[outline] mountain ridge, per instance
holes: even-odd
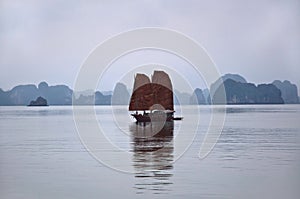
[[[213,83],[210,87],[210,89],[203,89],[197,88],[190,94],[183,91],[179,91],[174,88],[174,102],[176,105],[211,104],[211,99],[215,104],[216,100],[216,96],[220,96],[219,92],[222,87],[226,90],[226,104],[237,104],[276,103],[295,104],[299,103],[299,98],[296,85],[286,80],[282,81],[276,80],[269,84],[262,84],[256,85],[252,83],[248,83],[245,78],[237,74],[225,74]],[[0,88],[0,106],[21,105],[28,105],[33,100],[40,96],[47,99],[49,105],[72,105],[72,101],[76,105],[128,105],[130,98],[130,91],[125,84],[118,82],[113,91],[84,91],[75,93],[72,89],[67,86],[62,84],[49,86],[47,82],[43,81],[36,86],[34,84],[18,85],[7,91]],[[265,97],[260,96],[265,95]]]

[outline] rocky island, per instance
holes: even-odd
[[[28,106],[48,106],[47,101],[47,100],[40,96],[35,100],[32,100]]]

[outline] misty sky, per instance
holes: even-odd
[[[48,1],[30,0],[26,1],[0,0],[0,88],[5,90],[11,89],[14,85],[32,83],[37,84],[42,81],[47,81],[50,85],[57,84],[66,84],[72,88],[78,72],[82,63],[96,46],[110,37],[121,32],[140,27],[162,27],[176,30],[193,38],[205,48],[216,64],[220,73],[238,73],[245,77],[249,82],[260,83],[269,83],[276,79],[283,80],[287,79],[300,86],[300,0],[254,0],[250,1],[230,0],[191,1],[159,0],[111,1],[112,0],[94,1]],[[131,62],[129,57],[126,61],[127,65],[134,64],[143,64],[143,55],[132,56],[132,61],[140,58],[139,62]],[[173,63],[174,68],[182,66],[180,61],[176,62],[176,58],[172,61],[163,61],[159,57],[155,62]],[[102,86],[104,90],[111,90],[114,82],[120,79],[112,79]],[[120,59],[115,68],[125,67]],[[194,76],[189,77],[191,84],[197,84]],[[149,57],[156,55],[150,53]],[[155,57],[164,56],[160,54]]]

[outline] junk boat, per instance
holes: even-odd
[[[129,107],[129,111],[135,111],[131,115],[135,118],[137,122],[142,122],[165,121],[182,120],[184,117],[174,117],[174,113],[173,90],[171,81],[168,74],[163,71],[154,71],[150,82],[150,78],[148,76],[139,73],[135,75],[133,91],[131,97]]]

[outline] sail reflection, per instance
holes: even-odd
[[[165,193],[170,191],[171,178],[173,174],[173,138],[174,122],[172,121],[164,124],[152,122],[146,123],[135,123],[130,126],[130,130],[132,134],[133,160],[133,165],[135,169],[135,177],[137,181],[135,185],[137,192],[141,194],[147,191],[151,191],[157,194]]]

